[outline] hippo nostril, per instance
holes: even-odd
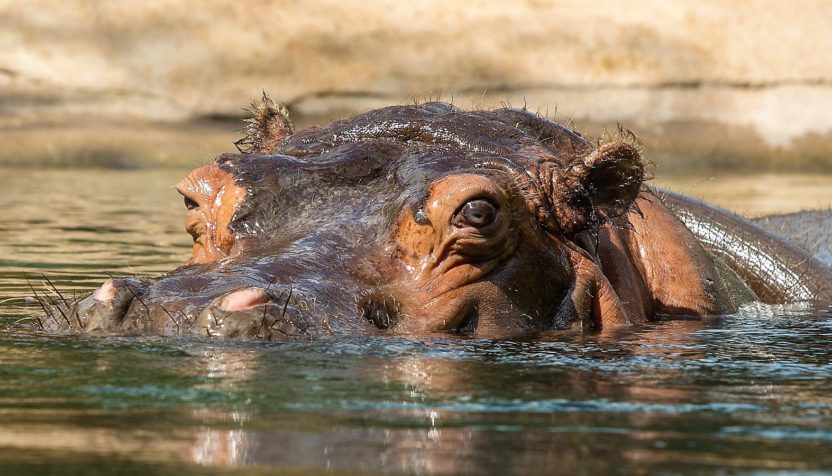
[[[271,301],[271,297],[264,290],[257,288],[248,288],[235,291],[222,298],[219,306],[223,311],[232,312],[246,310],[265,304]]]
[[[478,327],[479,321],[479,314],[478,310],[476,306],[470,305],[464,315],[457,328],[457,331],[461,333],[472,333],[476,331]]]
[[[396,300],[391,297],[372,296],[365,299],[361,304],[361,311],[364,318],[380,329],[387,329],[398,323],[400,309],[400,305]]]
[[[103,302],[112,300],[115,296],[117,292],[117,288],[113,283],[113,279],[107,279],[93,294],[93,296],[96,301]]]

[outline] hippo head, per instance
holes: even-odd
[[[187,207],[186,229],[194,238],[193,256],[186,265],[154,280],[114,278],[69,310],[68,326],[75,331],[126,334],[166,334],[195,333],[211,337],[243,337],[279,340],[292,337],[352,333],[415,333],[456,330],[485,335],[509,329],[567,328],[574,323],[596,327],[623,320],[622,307],[587,246],[601,225],[617,221],[622,227],[644,180],[644,164],[636,148],[618,140],[595,146],[567,128],[521,109],[465,112],[445,103],[390,107],[294,133],[284,111],[267,99],[256,109],[238,153],[221,155],[211,164],[194,170],[177,187]]]

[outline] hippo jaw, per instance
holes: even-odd
[[[620,142],[593,148],[572,132],[520,110],[466,113],[444,104],[423,106],[390,108],[293,135],[273,124],[281,117],[263,114],[260,135],[253,136],[247,153],[221,155],[213,164],[197,169],[177,186],[187,205],[186,229],[194,239],[193,255],[187,265],[155,280],[116,279],[107,283],[73,309],[81,330],[128,334],[179,334],[190,331],[208,337],[247,337],[273,340],[322,334],[375,333],[419,334],[438,331],[463,330],[485,335],[513,329],[565,328],[576,322],[596,327],[627,320],[621,304],[594,257],[580,243],[602,224],[627,213],[640,190],[645,170],[636,149]]]

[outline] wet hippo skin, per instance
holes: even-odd
[[[204,337],[285,340],[352,334],[418,335],[449,330],[483,336],[580,326],[600,330],[668,317],[694,317],[728,313],[747,300],[830,302],[831,270],[800,248],[744,219],[692,199],[645,187],[645,164],[635,140],[623,132],[620,139],[592,143],[567,128],[521,109],[466,112],[444,103],[389,107],[294,133],[286,111],[264,97],[238,146],[240,154],[222,154],[211,164],[195,170],[177,185],[186,206],[186,230],[194,238],[193,256],[186,265],[155,279],[115,278],[81,301],[47,309],[41,327],[62,332],[129,335],[199,335]]]

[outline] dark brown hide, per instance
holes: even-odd
[[[54,321],[61,331],[113,334],[197,334],[202,336],[278,340],[361,333],[422,334],[439,331],[460,331],[487,336],[576,326],[599,329],[649,321],[664,316],[702,316],[729,312],[758,290],[783,287],[776,278],[766,287],[752,281],[762,275],[747,272],[748,260],[717,262],[685,224],[662,203],[662,198],[644,187],[645,167],[639,148],[624,139],[592,144],[573,131],[525,110],[463,111],[444,103],[390,107],[294,133],[285,110],[267,99],[255,109],[244,139],[238,142],[241,153],[220,155],[212,164],[195,170],[178,186],[188,208],[186,228],[196,241],[190,263],[153,280],[113,279],[87,298],[61,311],[72,318]],[[754,236],[754,225],[731,221],[724,232]],[[808,261],[813,281],[822,281],[831,275]],[[805,300],[829,299],[821,287],[814,284]],[[689,218],[703,212],[674,203]],[[759,298],[788,296],[766,291]]]

